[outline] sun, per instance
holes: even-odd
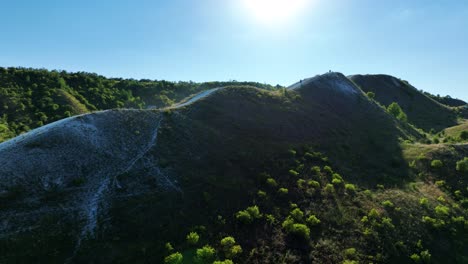
[[[255,18],[261,22],[266,23],[270,23],[283,22],[292,18],[297,15],[300,11],[304,9],[306,5],[308,0],[243,0],[246,8]]]

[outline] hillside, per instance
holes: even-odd
[[[455,107],[466,106],[468,103],[460,99],[455,98],[451,98],[453,97],[447,95],[447,96],[434,95],[427,92],[424,92],[425,95],[437,101],[442,104],[447,105],[445,106]]]
[[[253,82],[210,82],[202,83],[123,79],[119,78],[108,78],[96,74],[81,72],[73,73],[24,68],[6,68],[0,67],[0,142],[4,140],[49,123],[68,117],[93,111],[120,108],[145,109],[150,108],[159,108],[169,106],[181,100],[186,97],[204,90],[230,85],[247,85],[270,90],[281,88]]]
[[[209,263],[229,259],[237,263],[410,263],[430,260],[435,263],[464,263],[467,259],[467,174],[462,161],[468,154],[468,144],[415,144],[424,137],[411,126],[393,117],[341,73],[328,73],[298,82],[286,89],[271,91],[249,86],[229,86],[204,91],[170,107],[148,110],[109,110],[74,116],[39,128],[0,144],[0,214],[3,220],[0,226],[0,263],[183,263]],[[432,160],[440,160],[441,165],[433,166]]]
[[[408,121],[417,127],[422,129],[428,132],[432,130],[438,132],[446,128],[457,124],[457,114],[453,109],[438,102],[430,98],[409,84],[409,83],[388,75],[353,75],[348,77],[354,82],[365,92],[371,92],[375,94],[375,100],[386,107],[395,101],[399,104],[408,117]]]

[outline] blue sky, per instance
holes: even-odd
[[[218,80],[243,80],[288,85],[298,80],[331,70],[342,72],[347,75],[362,73],[387,73],[409,81],[418,88],[437,94],[446,95],[468,100],[468,2],[464,0],[456,1],[397,0],[389,1],[361,0],[309,0],[307,5],[286,18],[272,21],[260,21],[255,11],[249,10],[243,0],[135,0],[131,1],[115,0],[40,0],[0,0],[0,22],[2,26],[0,37],[0,66],[15,66],[95,72],[106,76],[156,79],[205,81]]]

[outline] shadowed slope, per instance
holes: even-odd
[[[148,259],[140,249],[151,247],[151,259],[159,260],[164,253],[163,242],[183,239],[186,231],[196,224],[203,224],[208,221],[206,214],[230,215],[250,201],[248,194],[258,184],[256,175],[271,164],[273,157],[293,147],[311,146],[325,153],[333,164],[352,181],[372,186],[380,180],[398,184],[408,172],[399,147],[399,139],[417,136],[417,132],[402,129],[399,123],[368,98],[342,74],[332,73],[309,79],[293,89],[271,92],[248,87],[228,87],[196,96],[185,104],[159,111],[107,111],[70,118],[38,129],[0,145],[0,160],[4,161],[0,169],[2,201],[6,206],[0,209],[3,221],[0,254],[6,260],[32,261],[36,259],[46,259],[50,263],[62,263],[66,259],[78,262],[141,262]]]
[[[389,105],[393,102],[397,102],[408,116],[408,121],[418,127],[428,131],[432,129],[439,131],[443,129],[457,124],[456,113],[450,108],[437,102],[423,94],[411,85],[394,77],[386,75],[353,75],[348,77],[366,92],[371,92],[375,93],[375,100],[385,106]]]

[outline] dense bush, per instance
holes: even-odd
[[[276,187],[278,185],[275,179],[271,178],[268,178],[266,181],[267,185],[271,187]]]
[[[386,200],[382,202],[382,205],[386,208],[394,208],[394,204],[390,201],[388,200]]]
[[[440,217],[445,217],[449,216],[450,212],[450,208],[449,208],[445,206],[439,205],[437,206],[436,206],[434,210],[435,210],[436,215],[438,215]]]
[[[366,94],[370,99],[374,99],[375,97],[375,93],[373,92],[367,92]]]
[[[246,208],[246,210],[243,210],[236,213],[236,219],[241,222],[245,224],[249,224],[253,222],[256,219],[258,219],[262,217],[262,214],[261,214],[259,209],[257,205]]]
[[[296,221],[302,221],[304,217],[304,213],[298,208],[296,208],[290,212],[291,217]]]
[[[289,169],[289,174],[292,176],[297,176],[300,174],[296,171],[291,169],[290,171]]]
[[[435,160],[431,161],[431,167],[434,168],[441,168],[443,166],[443,162],[440,160]]]
[[[396,118],[400,120],[400,121],[407,122],[407,116],[399,105],[398,103],[394,102],[388,106],[387,111]]]
[[[316,226],[320,224],[322,222],[314,215],[310,215],[307,219],[306,221],[309,226]]]
[[[236,245],[236,242],[234,238],[229,236],[230,237],[226,237],[221,240],[220,243],[224,253],[227,258],[232,258],[242,253],[242,248],[240,245]]]
[[[234,262],[232,260],[228,259],[227,259],[223,261],[214,261],[213,264],[234,264]]]
[[[183,255],[181,253],[177,252],[168,256],[164,259],[164,263],[167,264],[181,264],[183,261]]]
[[[194,232],[190,232],[187,236],[186,239],[188,243],[188,244],[192,245],[196,245],[197,244],[199,240],[199,236],[198,233]]]
[[[236,213],[236,219],[241,222],[245,224],[249,224],[253,222],[253,219],[247,211],[240,211]]]
[[[456,165],[456,170],[462,172],[468,172],[468,157],[464,157],[464,159],[457,162]]]
[[[310,236],[310,230],[306,225],[297,223],[294,223],[290,229],[286,231],[296,236],[304,238],[306,240],[308,240]]]
[[[198,264],[210,264],[214,261],[216,252],[215,249],[208,245],[205,245],[205,246],[196,250],[196,253],[194,258],[194,262]]]
[[[318,181],[310,180],[308,181],[307,182],[308,186],[316,189],[320,188],[320,183]]]
[[[233,237],[229,236],[227,237],[223,237],[225,238],[221,239],[220,243],[224,250],[225,249],[229,248],[235,245],[236,243],[235,239]]]

